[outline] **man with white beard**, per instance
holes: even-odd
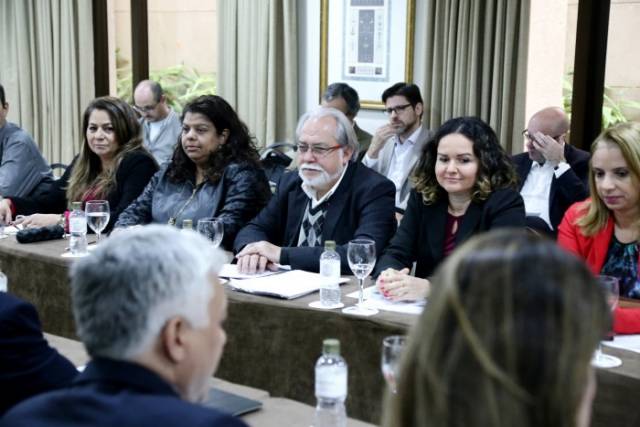
[[[251,274],[277,268],[276,264],[289,265],[293,268],[315,272],[319,271],[319,258],[326,240],[334,240],[341,258],[343,274],[350,274],[346,254],[348,241],[358,238],[372,239],[376,244],[376,254],[381,252],[395,231],[396,223],[394,216],[395,186],[390,180],[354,160],[354,156],[358,151],[358,144],[352,125],[343,113],[333,108],[320,107],[300,117],[296,132],[298,157],[297,162],[299,170],[290,172],[283,176],[274,195],[267,206],[246,226],[237,235],[234,245],[239,271]]]

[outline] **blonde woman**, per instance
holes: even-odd
[[[640,299],[639,241],[640,237],[640,123],[623,123],[610,128],[601,133],[591,146],[591,160],[589,174],[589,180],[591,199],[575,204],[567,211],[559,228],[558,243],[564,248],[583,258],[594,273],[618,277],[621,297]],[[640,310],[618,308],[615,313],[614,331],[618,333],[640,333]]]

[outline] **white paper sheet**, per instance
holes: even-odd
[[[378,291],[376,286],[371,286],[364,289],[364,306],[381,310],[417,315],[421,314],[426,303],[426,300],[418,301],[398,301],[396,302],[388,300]],[[357,299],[359,296],[359,291],[356,291],[347,295],[349,297]]]
[[[284,271],[292,270],[290,266],[286,266],[278,265],[278,271],[272,271],[268,270],[262,273],[250,274],[244,274],[239,272],[236,264],[223,264],[222,268],[218,276],[233,279],[251,279],[263,277],[275,274],[281,273]]]
[[[319,290],[322,284],[331,279],[323,277],[316,273],[312,273],[300,270],[294,270],[286,272],[260,277],[240,280],[238,279],[231,279],[229,286],[236,290],[256,294],[271,296],[288,299],[293,299]],[[341,278],[339,283],[344,283],[349,280],[345,278]]]
[[[638,353],[640,353],[640,335],[616,335],[613,341],[601,341],[604,345],[616,348],[624,349]]]

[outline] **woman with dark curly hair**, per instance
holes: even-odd
[[[222,221],[224,229],[223,247],[230,248],[238,230],[256,214],[266,203],[270,194],[267,178],[259,163],[259,156],[247,127],[232,108],[223,98],[213,95],[205,95],[194,99],[185,106],[182,116],[182,133],[171,160],[153,177],[139,198],[122,213],[116,227],[152,223],[167,223],[173,225],[181,225],[184,219],[191,219],[194,224],[200,219],[216,217]]]
[[[428,277],[442,260],[464,241],[474,234],[498,227],[513,226],[525,227],[525,213],[523,200],[517,190],[517,177],[510,159],[499,143],[495,132],[483,121],[474,117],[462,117],[449,120],[443,124],[434,137],[425,146],[420,160],[414,173],[415,188],[411,193],[405,215],[395,235],[381,256],[376,267],[377,284],[383,295],[394,300],[412,300],[426,297],[430,287]],[[416,262],[415,278],[409,274],[412,263]]]
[[[101,97],[93,100],[84,111],[82,128],[84,141],[79,155],[75,157],[60,179],[53,182],[50,187],[33,197],[23,198],[9,196],[0,202],[0,216],[6,220],[15,215],[31,215],[15,222],[28,227],[39,227],[63,223],[68,205],[73,201],[108,200],[110,207],[110,219],[106,230],[110,230],[120,214],[142,191],[158,168],[156,162],[143,146],[140,126],[134,111],[125,101],[112,97]]]

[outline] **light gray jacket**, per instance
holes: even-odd
[[[38,149],[30,135],[25,131],[15,124],[7,122],[0,130],[0,195],[5,196],[27,197],[43,181],[52,182],[52,171]]]

